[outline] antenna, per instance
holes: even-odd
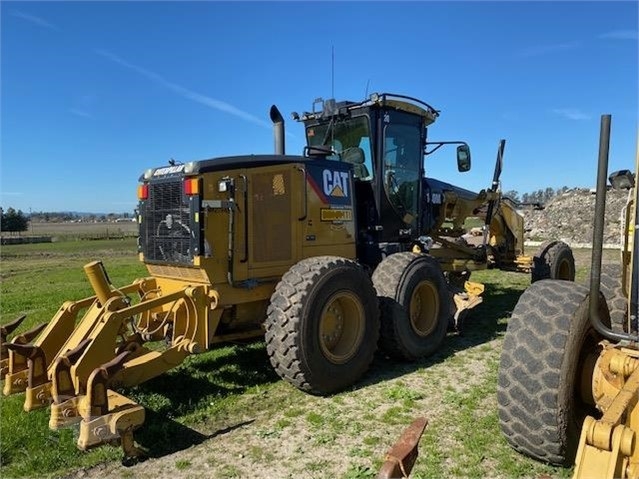
[[[366,100],[368,96],[369,85],[370,83],[370,77],[367,81],[365,91],[364,100]]]
[[[332,44],[331,55],[331,97],[335,99],[334,92],[334,47]]]

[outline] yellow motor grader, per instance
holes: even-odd
[[[561,465],[575,464],[574,479],[639,478],[639,403],[639,342],[638,319],[639,265],[639,201],[636,175],[625,169],[609,176],[611,187],[629,189],[628,201],[622,213],[623,236],[619,267],[602,269],[602,250],[611,116],[602,115],[590,287],[559,280],[544,280],[532,284],[519,299],[509,322],[500,363],[498,386],[499,417],[502,431],[510,444],[518,451],[545,462]],[[639,173],[639,148],[634,171]],[[615,278],[609,271],[618,271]]]
[[[279,376],[311,394],[329,394],[354,384],[368,368],[378,345],[390,356],[411,360],[433,353],[443,340],[450,323],[459,322],[461,315],[480,302],[483,285],[467,281],[470,271],[492,267],[532,273],[533,280],[549,277],[574,279],[574,261],[569,247],[561,242],[547,242],[535,256],[523,256],[523,219],[510,200],[501,197],[499,187],[504,141],[500,143],[492,187],[475,193],[424,175],[424,158],[444,145],[456,144],[458,170],[470,170],[470,148],[462,141],[430,141],[426,134],[440,112],[416,98],[389,94],[375,94],[363,102],[315,101],[312,111],[292,116],[304,125],[307,144],[301,157],[284,154],[284,120],[275,105],[269,113],[274,124],[275,154],[224,157],[148,169],[139,179],[139,255],[150,275],[121,288],[112,285],[100,261],[84,266],[95,296],[63,304],[48,326],[9,338],[18,322],[2,328],[4,395],[26,392],[25,410],[51,406],[51,429],[80,422],[78,446],[82,449],[120,438],[127,455],[135,455],[132,431],[144,422],[144,409],[118,392],[125,387],[139,384],[179,365],[184,359],[226,341],[265,337],[268,356]],[[465,237],[464,221],[471,216],[483,218],[484,226],[479,236]]]

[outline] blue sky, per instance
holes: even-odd
[[[287,153],[300,154],[303,146],[302,126],[288,119],[291,111],[309,110],[315,97],[331,97],[331,51],[334,47],[334,91],[336,99],[362,100],[367,91],[392,92],[418,97],[443,111],[429,132],[430,140],[467,140],[473,153],[473,170],[463,174],[456,173],[453,147],[428,158],[427,175],[477,191],[490,185],[499,138],[507,138],[501,188],[522,193],[546,187],[594,186],[600,114],[613,114],[610,169],[633,168],[638,129],[638,2],[211,2],[1,2],[1,26],[1,206],[40,211],[124,212],[135,208],[137,179],[145,169],[166,164],[169,159],[188,161],[232,154],[271,153],[274,146],[267,111],[275,103],[287,118]]]

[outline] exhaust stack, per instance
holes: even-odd
[[[285,155],[285,138],[284,121],[283,117],[278,109],[275,105],[272,105],[270,109],[270,117],[273,124],[273,129],[275,149],[275,155]]]

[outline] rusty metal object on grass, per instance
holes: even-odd
[[[405,430],[400,438],[386,454],[385,461],[380,469],[377,479],[405,478],[409,477],[418,456],[418,445],[424,430],[428,424],[428,420],[424,417],[419,417],[413,421],[409,427]]]

